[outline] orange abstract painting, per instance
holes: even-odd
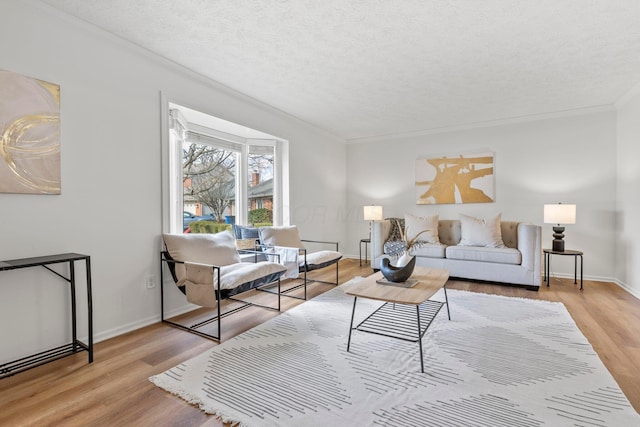
[[[486,203],[495,201],[494,186],[494,156],[491,152],[468,155],[462,155],[422,158],[417,159],[415,168],[416,174],[416,179],[415,183],[416,189],[417,204],[447,204],[470,203]]]

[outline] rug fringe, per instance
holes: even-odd
[[[148,377],[150,382],[172,394],[184,400],[188,403],[197,407],[207,414],[218,417],[223,423],[228,423],[235,427],[250,427],[245,421],[240,421],[236,418],[233,418],[219,409],[209,406],[200,398],[181,387],[176,387],[167,379],[161,374]]]

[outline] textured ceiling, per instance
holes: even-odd
[[[152,0],[40,0],[117,35],[240,92],[348,140],[401,134],[593,107],[610,106],[640,82],[640,0],[199,0],[164,1]]]

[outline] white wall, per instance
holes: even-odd
[[[290,117],[217,85],[129,44],[33,1],[5,0],[0,3],[0,16],[4,17],[0,32],[1,68],[59,84],[61,88],[62,196],[0,194],[2,217],[0,224],[0,260],[78,251],[92,256],[95,336],[98,340],[159,320],[159,290],[146,290],[145,276],[160,274],[158,257],[162,218],[160,93],[166,94],[169,100],[286,139],[290,142],[291,222],[299,225],[305,238],[341,240],[346,233],[344,223],[334,222],[346,200],[346,149],[343,142]],[[0,362],[65,342],[69,335],[66,285],[43,269],[0,272]]]
[[[616,276],[622,286],[640,299],[640,234],[640,165],[640,85],[618,104],[618,129],[617,200],[617,229]]]
[[[543,224],[543,204],[560,202],[577,204],[577,224],[566,226],[565,237],[567,249],[578,249],[584,251],[585,277],[610,280],[614,279],[616,159],[616,116],[614,110],[592,114],[486,127],[358,144],[348,145],[348,197],[351,214],[348,238],[350,249],[356,253],[359,239],[367,235],[367,223],[362,220],[362,204],[383,204],[385,217],[403,216],[405,212],[421,215],[439,214],[441,218],[455,219],[460,212],[481,217],[501,213],[504,220],[515,220]],[[455,205],[415,205],[414,166],[416,158],[424,156],[465,154],[492,150],[495,156],[495,203]],[[553,274],[573,276],[573,258],[553,257]],[[550,247],[552,238],[551,225],[543,225],[543,247]]]

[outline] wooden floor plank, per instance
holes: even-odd
[[[95,362],[89,366],[84,352],[0,380],[0,426],[172,426],[223,426],[220,420],[153,385],[148,379],[215,346],[214,342],[163,324],[155,324],[121,336],[95,344]],[[538,293],[516,287],[451,279],[447,288],[508,296],[562,302],[635,408],[640,412],[640,301],[613,283],[584,281],[584,292],[572,280],[552,278],[550,287],[543,286]],[[276,316],[276,312],[253,307],[223,319],[223,338],[228,339]],[[372,271],[366,264],[360,267],[358,260],[346,259],[340,262],[340,284],[356,276],[368,276]],[[309,298],[331,289],[332,285],[314,284],[309,287]],[[283,311],[298,305],[303,301],[283,297]],[[334,280],[335,270],[329,268],[318,277],[325,280]],[[268,304],[275,297],[262,293],[255,296]]]

